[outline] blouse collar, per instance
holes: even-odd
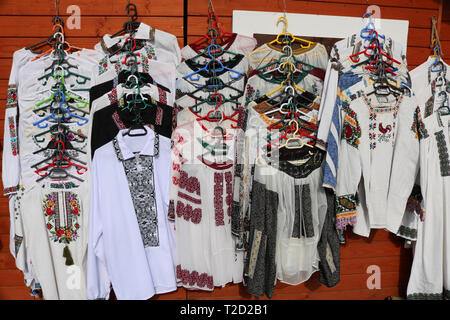
[[[129,130],[127,129],[123,129],[119,131],[119,132],[113,140],[113,145],[117,156],[120,161],[128,160],[137,156],[132,151],[125,140],[123,133]],[[145,136],[146,141],[140,152],[137,153],[141,156],[157,156],[159,153],[159,135],[149,128],[147,128],[147,133]]]
[[[100,43],[101,46],[104,51],[110,53],[116,52],[118,48],[122,46],[122,42],[128,37],[128,34],[112,38],[110,34],[105,34],[102,39]],[[154,41],[155,37],[155,29],[145,23],[141,22],[136,32],[133,36],[135,39],[142,40]]]

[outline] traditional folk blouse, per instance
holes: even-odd
[[[126,130],[121,130],[113,140],[96,151],[92,164],[91,213],[89,232],[87,295],[88,299],[108,299],[111,284],[118,299],[148,299],[154,295],[176,290],[174,258],[175,248],[173,223],[167,220],[169,197],[170,139],[154,133],[150,128],[145,136],[134,137],[122,136]]]

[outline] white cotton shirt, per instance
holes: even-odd
[[[155,294],[165,293],[176,290],[175,271],[173,256],[175,248],[173,223],[167,220],[169,197],[170,139],[159,135],[159,148],[158,155],[153,157],[153,167],[154,185],[157,213],[159,240],[159,246],[144,247],[123,163],[118,158],[112,141],[98,149],[95,153],[92,164],[91,211],[88,252],[88,271],[87,292],[88,299],[108,299],[111,284],[118,299],[125,299],[142,300],[151,298]],[[135,137],[123,136],[125,129],[120,131],[116,137],[119,148],[125,160],[135,157],[132,151],[140,151],[140,156],[153,155],[155,134],[152,130],[147,129],[148,133],[144,136]]]

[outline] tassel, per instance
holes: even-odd
[[[74,264],[72,256],[68,246],[66,245],[64,248],[63,253],[63,257],[67,259],[66,260],[65,265],[69,266]]]

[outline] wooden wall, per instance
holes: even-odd
[[[273,299],[382,299],[391,295],[404,296],[409,275],[411,260],[411,252],[402,248],[402,241],[382,230],[373,231],[370,238],[366,239],[347,232],[347,244],[341,248],[341,282],[335,288],[329,288],[319,285],[316,273],[307,283],[297,286],[277,285]],[[300,1],[286,0],[287,11],[294,13],[336,15],[361,17],[368,4],[381,6],[381,18],[409,20],[410,24],[408,40],[408,61],[410,70],[425,61],[430,53],[431,16],[437,16],[440,22],[440,33],[444,56],[450,52],[450,1],[440,0],[328,0]],[[16,50],[44,39],[52,32],[51,19],[55,13],[53,0],[1,0],[0,5],[0,141],[3,145],[4,108],[12,53]],[[60,0],[60,15],[67,17],[66,8],[73,3],[81,7],[81,30],[65,30],[66,37],[77,46],[91,48],[104,33],[113,33],[119,30],[126,18],[125,9],[126,1],[110,0]],[[6,197],[0,197],[0,299],[31,299],[23,282],[23,276],[15,267],[14,261],[9,252],[9,222],[8,203]],[[134,0],[141,21],[177,36],[181,48],[184,42],[183,15],[183,0]],[[232,10],[283,11],[283,0],[214,0],[214,7],[225,29],[231,30]],[[159,299],[257,299],[248,295],[242,285],[229,285],[210,293],[180,289],[176,292],[155,297]],[[204,34],[207,28],[207,21],[206,17],[208,0],[188,0],[187,15],[187,38],[188,42]],[[381,290],[367,290],[366,282],[369,275],[365,271],[369,265],[378,265],[381,269]],[[443,8],[441,1],[446,2]]]

